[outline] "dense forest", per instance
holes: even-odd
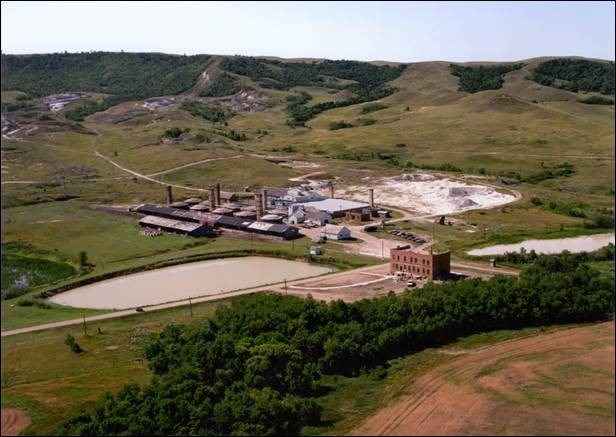
[[[66,53],[23,55],[1,55],[2,90],[19,90],[37,97],[69,91],[97,92],[119,96],[122,100],[143,99],[156,96],[173,95],[186,91],[194,85],[199,75],[204,69],[211,56],[206,55],[184,56],[155,53],[141,53],[85,52],[83,53]]]
[[[459,77],[459,90],[471,93],[486,90],[492,90],[501,88],[504,82],[503,75],[509,72],[520,69],[524,64],[519,63],[517,64],[488,66],[468,67],[450,64],[450,72],[455,76]]]
[[[154,377],[148,386],[128,385],[115,395],[107,394],[92,412],[81,411],[65,422],[64,431],[71,434],[92,435],[248,435],[298,434],[304,425],[320,423],[321,408],[318,403],[321,374],[355,375],[382,369],[389,359],[447,343],[459,337],[482,331],[519,328],[527,326],[602,320],[613,316],[614,298],[611,281],[569,254],[537,258],[517,277],[496,276],[489,280],[469,279],[437,285],[433,283],[412,292],[349,303],[338,301],[328,304],[276,294],[256,294],[235,299],[231,305],[218,308],[214,318],[193,326],[171,325],[147,341],[144,352]]]
[[[582,91],[597,92],[610,95],[614,95],[614,62],[602,62],[574,59],[554,59],[540,64],[534,69],[530,78],[534,81],[543,85],[556,87],[574,92]]]
[[[283,90],[296,86],[316,86],[351,91],[355,96],[344,101],[332,102],[325,102],[309,107],[305,105],[309,99],[303,102],[296,101],[290,102],[286,109],[291,117],[288,124],[292,126],[303,126],[305,122],[322,112],[331,109],[380,99],[395,92],[395,88],[386,85],[386,83],[398,77],[407,66],[401,65],[396,67],[386,66],[377,66],[369,63],[343,60],[339,61],[307,62],[285,62],[265,60],[249,57],[225,58],[220,67],[232,73],[247,76],[260,83],[262,87]],[[340,79],[346,81],[341,84]]]
[[[186,101],[181,104],[180,109],[187,111],[193,116],[202,118],[215,123],[223,123],[234,115],[219,107],[208,105],[194,101]]]
[[[224,73],[219,76],[215,82],[211,84],[202,91],[200,95],[203,97],[218,97],[227,96],[239,92],[241,88],[239,81],[235,79],[230,75],[226,73]]]

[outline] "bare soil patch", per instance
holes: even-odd
[[[404,389],[400,398],[390,401],[389,405],[370,417],[351,433],[355,435],[610,435],[614,434],[614,321],[507,342],[462,354],[453,361],[425,373]]]
[[[2,408],[1,411],[1,436],[17,436],[31,424],[31,420],[30,417],[20,410],[10,408],[6,409]]]

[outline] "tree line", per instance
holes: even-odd
[[[450,63],[450,73],[459,78],[459,90],[471,93],[488,90],[500,89],[504,82],[503,75],[509,72],[523,68],[523,63],[489,66],[461,66]]]
[[[184,110],[190,113],[191,115],[205,119],[214,123],[224,123],[234,115],[234,114],[219,107],[205,104],[194,101],[186,101],[181,104],[180,109]]]
[[[207,87],[201,92],[200,96],[205,97],[221,97],[230,95],[234,94],[238,92],[242,89],[238,80],[235,79],[230,75],[226,73],[222,73],[216,81]]]
[[[614,62],[599,62],[586,60],[562,58],[543,62],[534,69],[530,78],[532,80],[543,85],[555,87],[575,92],[581,91],[596,92],[609,95],[614,95]],[[612,103],[602,103],[606,101],[602,99],[591,99],[589,103],[614,104]]]
[[[298,434],[305,425],[320,424],[321,408],[317,402],[321,376],[329,374],[356,375],[386,366],[389,359],[447,343],[457,338],[477,332],[561,323],[598,321],[614,316],[613,283],[576,258],[566,254],[561,256],[536,258],[518,277],[496,276],[486,281],[471,279],[428,285],[418,290],[350,303],[339,301],[326,303],[275,294],[261,293],[234,299],[230,306],[219,306],[214,317],[192,326],[172,325],[148,339],[144,352],[153,375],[149,386],[127,385],[117,394],[106,394],[92,412],[80,411],[64,423],[64,431],[70,434],[87,435],[253,435]]]
[[[1,55],[2,90],[19,90],[36,97],[71,91],[89,91],[121,96],[124,100],[143,99],[151,97],[178,94],[192,87],[211,57],[207,55],[181,56],[156,53],[146,53],[85,52],[24,55]]]
[[[287,123],[292,127],[303,126],[305,122],[322,112],[330,109],[352,105],[380,99],[393,93],[397,90],[386,83],[398,77],[405,68],[405,64],[394,67],[388,66],[377,66],[370,63],[344,60],[336,61],[327,60],[320,62],[284,62],[247,57],[225,58],[220,67],[235,74],[247,76],[256,81],[263,87],[283,90],[287,90],[295,86],[316,86],[351,91],[355,96],[346,100],[325,102],[309,107],[305,105],[311,98],[306,98],[304,93],[300,93],[300,97],[289,101],[286,110],[290,117]],[[340,79],[353,82],[340,82]]]

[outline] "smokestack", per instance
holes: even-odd
[[[259,193],[255,193],[255,197],[256,215],[256,220],[260,220],[263,214],[263,210],[262,195]]]
[[[217,206],[220,206],[221,204],[221,196],[220,183],[217,183],[216,186],[216,194],[215,199],[216,197],[216,202]]]
[[[264,211],[267,210],[267,190],[265,189],[263,189],[262,196],[262,206]]]
[[[330,198],[334,198],[334,187],[333,182],[330,182],[329,184],[330,194]]]
[[[216,189],[213,187],[209,189],[209,200],[210,212],[214,211],[215,208],[216,210]]]
[[[371,208],[374,208],[374,189],[370,188],[369,191],[369,203]]]
[[[169,185],[166,186],[166,190],[167,204],[169,205],[173,203],[172,189],[173,188]]]

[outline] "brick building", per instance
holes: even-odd
[[[450,252],[436,253],[432,253],[432,251],[413,250],[409,245],[404,246],[399,246],[390,250],[390,273],[394,274],[399,271],[415,277],[425,277],[429,279],[436,279],[450,274]]]
[[[367,208],[364,208],[366,209],[347,211],[345,217],[346,221],[353,221],[361,223],[362,222],[371,220],[371,210]]]

